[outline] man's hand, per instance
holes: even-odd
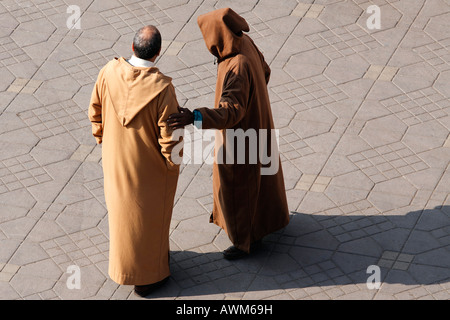
[[[194,123],[194,114],[189,109],[185,108],[178,107],[180,113],[176,113],[169,116],[167,122],[170,127],[175,130],[178,129],[183,128],[186,126]]]

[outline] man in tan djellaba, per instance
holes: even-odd
[[[180,108],[181,112],[170,116],[168,121],[175,130],[193,123],[200,129],[217,129],[216,136],[215,157],[220,153],[230,161],[215,161],[213,165],[213,192],[214,204],[210,221],[225,230],[233,245],[223,252],[225,258],[231,260],[245,257],[255,249],[263,237],[284,227],[289,223],[289,213],[282,169],[275,137],[276,136],[267,86],[271,71],[262,54],[248,35],[249,27],[245,19],[229,8],[223,8],[198,16],[198,24],[203,36],[207,48],[218,61],[217,79],[214,108],[205,107],[196,109],[192,112],[186,108]],[[258,155],[270,154],[270,162],[263,161],[263,157],[254,162],[256,146],[259,146]],[[251,141],[243,146],[238,144],[246,139],[240,139],[234,144],[229,141],[239,136],[243,138],[252,137]],[[216,147],[219,140],[227,143],[221,143]],[[239,150],[246,150],[239,155]]]
[[[133,41],[132,48],[134,53],[130,59],[121,58],[110,61],[100,72],[92,94],[89,110],[89,118],[92,123],[92,132],[98,144],[102,144],[102,160],[105,198],[108,211],[110,244],[109,257],[109,275],[114,282],[123,285],[134,285],[135,293],[140,296],[146,296],[166,282],[170,275],[169,264],[169,229],[179,174],[179,164],[173,162],[172,151],[176,146],[179,151],[182,138],[172,141],[173,130],[167,125],[166,121],[169,115],[178,111],[178,104],[173,86],[170,78],[162,74],[154,64],[161,51],[161,34],[155,26],[145,26],[138,31]]]

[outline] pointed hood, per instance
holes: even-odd
[[[245,19],[240,16],[230,8],[222,8],[203,15],[199,16],[197,21],[207,47],[210,52],[220,60],[223,60],[240,52],[240,49],[242,37],[242,32],[249,32],[249,27]]]
[[[158,68],[153,67],[149,68],[139,67],[134,67],[127,62],[123,57],[110,62],[106,68],[104,77],[106,81],[108,93],[118,119],[122,126],[127,126],[133,120],[135,116],[153,100],[170,84],[172,79],[159,72]]]

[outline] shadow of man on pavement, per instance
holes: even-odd
[[[282,230],[265,238],[262,247],[256,252],[243,260],[231,261],[223,259],[220,252],[203,253],[188,251],[171,251],[171,264],[172,276],[168,286],[148,298],[158,298],[167,296],[193,298],[208,295],[209,299],[223,299],[225,295],[235,295],[240,298],[259,299],[279,295],[286,291],[293,292],[297,289],[309,289],[311,293],[317,288],[348,286],[349,290],[363,290],[358,299],[373,298],[376,290],[371,290],[366,286],[372,273],[367,270],[369,266],[379,267],[379,278],[381,285],[385,283],[413,286],[450,283],[450,254],[448,245],[450,240],[450,206],[442,206],[436,208],[409,212],[405,215],[345,215],[340,216],[314,215],[292,212],[290,224]],[[289,298],[303,298],[292,294]]]

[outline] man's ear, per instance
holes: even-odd
[[[134,45],[134,41],[132,44],[132,50],[134,53],[135,50]]]
[[[157,61],[155,60],[159,57],[157,56],[160,56],[161,51],[161,47],[157,54],[153,57],[151,57],[153,58],[149,60],[152,61],[154,61],[152,62]]]

